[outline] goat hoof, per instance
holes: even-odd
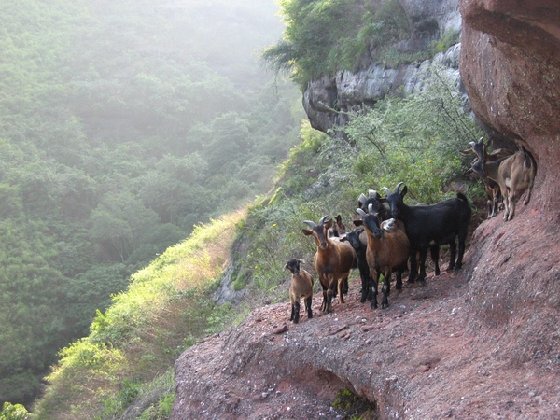
[[[388,308],[389,304],[387,303],[382,303],[382,309],[384,309]]]
[[[440,269],[436,269],[438,270],[435,270],[435,275],[437,276],[441,274],[441,273]]]

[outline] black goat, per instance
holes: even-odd
[[[373,282],[366,257],[367,243],[367,237],[364,231],[364,228],[358,228],[352,231],[347,232],[341,241],[350,243],[356,252],[357,267],[359,271],[361,282],[361,296],[360,300],[362,303],[369,299],[371,300],[371,295],[370,293]]]
[[[427,249],[432,245],[438,245],[450,244],[450,261],[447,271],[458,270],[462,267],[462,262],[471,214],[471,209],[467,197],[458,191],[456,197],[436,204],[411,206],[404,204],[403,199],[408,187],[403,187],[404,183],[400,182],[395,191],[387,195],[386,199],[390,207],[391,216],[403,221],[410,244],[410,257],[411,265],[408,282],[414,282],[417,269],[415,256],[418,251],[420,258],[420,271],[417,280],[425,283],[426,275],[426,265]]]
[[[386,199],[381,196],[376,190],[369,189],[367,197],[363,192],[358,198],[358,208],[359,208],[366,212],[370,212],[370,204],[373,212],[377,213],[379,221],[381,222],[390,218],[390,206]],[[439,264],[440,248],[440,244],[430,244],[430,255],[435,267],[435,274],[439,275],[441,272]],[[408,266],[405,262],[401,268],[396,271],[397,284],[396,285],[397,289],[401,289],[402,285],[401,278],[403,272],[408,270]],[[416,256],[412,257],[415,261],[414,264],[411,260],[411,267],[417,267],[416,262]],[[409,279],[413,278],[417,275],[415,273],[413,276],[409,275]],[[385,188],[386,194],[390,194],[389,190]]]

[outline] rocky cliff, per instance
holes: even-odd
[[[427,288],[405,288],[400,294],[392,293],[389,309],[373,311],[359,303],[356,289],[352,287],[346,303],[334,305],[335,314],[321,315],[318,310],[321,298],[315,295],[316,318],[293,325],[288,323],[288,303],[273,305],[255,311],[240,327],[213,337],[184,353],[176,362],[176,399],[173,418],[331,418],[349,413],[329,406],[339,390],[347,388],[370,401],[369,414],[383,418],[560,418],[560,188],[558,179],[560,148],[560,6],[553,0],[534,0],[530,5],[514,0],[462,0],[460,9],[463,16],[460,69],[475,114],[497,138],[526,146],[532,152],[539,166],[532,198],[528,205],[519,204],[513,221],[504,222],[500,216],[483,222],[475,232],[466,255],[466,265],[460,273],[429,277]]]
[[[538,163],[538,170],[531,201],[527,206],[519,205],[516,217],[508,223],[498,220],[487,221],[480,226],[475,234],[475,241],[482,246],[474,248],[469,269],[472,273],[469,291],[470,329],[487,328],[496,333],[496,345],[510,348],[506,357],[516,366],[531,366],[537,369],[560,371],[560,311],[560,186],[558,182],[560,155],[560,7],[557,1],[545,0],[522,2],[511,0],[465,0],[460,4],[464,22],[462,35],[461,72],[474,112],[499,138],[522,144],[530,150]]]
[[[460,47],[457,43],[447,51],[438,53],[431,59],[409,64],[403,64],[390,67],[378,61],[374,52],[365,60],[366,64],[356,71],[341,71],[332,77],[326,76],[309,82],[303,94],[303,106],[312,126],[319,131],[326,132],[335,126],[343,126],[348,120],[348,111],[355,111],[372,104],[389,93],[403,92],[409,93],[421,90],[429,73],[431,64],[435,63],[459,83],[459,55]],[[393,46],[397,54],[404,54],[429,50],[431,42],[443,36],[460,30],[461,22],[457,0],[431,0],[427,1],[408,0],[399,2],[411,26],[410,37]]]

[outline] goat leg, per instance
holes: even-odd
[[[300,299],[298,299],[298,301],[294,303],[293,307],[294,315],[293,321],[295,324],[299,323],[300,315]]]
[[[400,267],[397,269],[396,276],[396,289],[398,290],[402,289],[402,274],[405,270],[405,267]]]
[[[379,272],[375,272],[375,278],[372,279],[371,288],[371,293],[372,297],[371,304],[371,309],[376,309],[377,307],[378,284],[379,278]]]
[[[305,306],[307,311],[308,319],[314,318],[313,317],[312,306],[312,301],[313,297],[311,296],[305,299]]]
[[[431,258],[434,263],[435,267],[435,276],[440,275],[441,272],[439,264],[440,247],[439,244],[435,244],[437,245],[431,245],[430,248],[430,254]]]
[[[417,271],[416,250],[411,247],[409,259],[410,261],[410,267],[409,276],[407,282],[410,283],[414,283],[417,272]]]
[[[458,239],[458,249],[457,260],[456,264],[455,269],[456,272],[462,268],[462,262],[464,254],[465,248],[465,244],[466,238],[468,234],[468,230],[466,230],[462,232],[459,232]]]
[[[449,263],[448,267],[446,271],[451,272],[455,270],[456,260],[456,245],[455,238],[449,243],[450,249],[450,256]]]
[[[382,289],[383,294],[382,303],[382,309],[386,309],[389,305],[388,301],[388,297],[390,289],[390,283],[391,271],[389,268],[384,274],[384,283]]]
[[[427,249],[423,248],[419,250],[420,268],[419,277],[418,275],[417,281],[423,284],[424,286],[426,283],[426,269]]]

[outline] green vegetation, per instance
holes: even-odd
[[[354,212],[358,194],[370,188],[394,187],[401,180],[409,186],[408,199],[432,203],[450,195],[447,187],[461,178],[464,167],[456,151],[480,134],[463,110],[459,93],[435,67],[432,81],[424,92],[406,98],[387,97],[369,111],[354,115],[343,133],[348,142],[314,131],[306,121],[300,128],[300,144],[287,151],[297,140],[294,92],[284,82],[255,71],[254,50],[271,41],[272,2],[230,1],[159,3],[143,0],[108,2],[12,0],[1,3],[3,24],[0,35],[0,267],[0,401],[31,402],[59,348],[59,363],[50,370],[46,393],[33,410],[38,418],[114,418],[133,405],[144,419],[168,418],[173,402],[173,360],[200,338],[234,324],[252,307],[266,300],[285,300],[287,274],[283,268],[287,258],[304,257],[310,267],[315,244],[301,234],[302,220],[342,214],[347,225]],[[410,26],[397,0],[384,0],[373,10],[368,2],[344,0],[285,0],[281,2],[288,25],[285,41],[264,54],[271,63],[290,70],[298,83],[344,68],[354,68],[365,52],[391,63],[416,58],[399,56],[389,45],[409,36]],[[251,291],[249,302],[238,307],[214,304],[212,296],[233,242],[233,289]],[[27,418],[26,408],[18,404],[4,403],[0,419]],[[270,188],[275,166],[281,163],[272,194],[258,197],[245,214],[229,213]],[[457,36],[449,33],[433,45],[434,50],[445,49]],[[211,15],[213,26],[198,17]],[[231,214],[220,220],[211,219],[223,213]],[[191,233],[189,239],[169,248]]]
[[[300,233],[305,219],[318,221],[323,215],[335,216],[340,213],[350,229],[359,194],[372,188],[382,191],[384,187],[394,189],[400,180],[407,184],[409,190],[406,201],[432,203],[454,196],[453,190],[457,184],[465,187],[471,200],[480,198],[480,188],[469,188],[470,183],[464,175],[467,164],[458,153],[471,140],[482,135],[463,108],[460,93],[437,67],[433,67],[431,81],[423,92],[405,98],[387,97],[370,110],[352,116],[350,123],[343,129],[349,141],[334,140],[325,134],[318,133],[305,124],[301,131],[301,144],[290,151],[288,161],[282,165],[274,194],[255,203],[249,210],[247,220],[241,228],[240,241],[246,245],[237,247],[246,251],[237,257],[234,278],[244,279],[238,283],[250,288],[257,294],[276,300],[287,299],[284,281],[288,278],[283,268],[287,258],[305,258],[307,269],[313,271],[312,264],[315,247],[314,242]]]
[[[39,401],[34,414],[41,418],[113,418],[134,407],[143,419],[165,419],[174,403],[172,363],[183,350],[201,338],[235,323],[246,315],[246,311],[267,301],[286,301],[288,276],[283,268],[288,257],[304,257],[310,267],[315,249],[314,243],[301,233],[302,220],[341,213],[347,225],[355,210],[356,196],[369,188],[394,187],[398,181],[406,181],[410,191],[407,197],[426,202],[437,201],[449,195],[444,189],[453,181],[462,181],[463,165],[457,156],[465,141],[477,135],[477,130],[460,105],[460,95],[452,84],[434,68],[432,82],[424,92],[407,98],[386,98],[369,111],[353,117],[345,130],[350,141],[337,140],[313,130],[307,122],[301,126],[301,143],[290,150],[289,158],[280,168],[273,193],[257,199],[244,214],[240,212],[195,228],[188,240],[170,248],[145,268],[135,273],[128,290],[113,297],[112,304],[105,312],[99,311],[91,324],[90,335],[69,345],[60,352],[60,361],[48,377],[49,383],[45,397]],[[250,298],[239,306],[215,305],[212,296],[231,249],[235,289],[248,288]],[[375,408],[345,391],[333,404],[359,418],[369,418]]]
[[[342,388],[337,394],[331,405],[334,408],[342,411],[345,413],[345,417],[354,420],[368,420],[377,418],[377,408],[375,402],[370,402],[367,398],[360,397],[347,388]]]
[[[457,42],[458,32],[446,33],[425,50],[419,51],[402,51],[396,48],[397,42],[410,38],[413,30],[412,24],[398,0],[382,0],[378,3],[360,0],[283,0],[280,2],[287,27],[282,40],[265,51],[263,57],[275,70],[286,70],[301,87],[305,87],[308,81],[327,75],[332,75],[341,70],[356,70],[364,60],[369,64],[371,61],[393,67],[399,64],[425,60]]]
[[[127,0],[96,2],[81,0],[7,0],[1,2],[0,55],[0,306],[0,404],[5,401],[30,403],[40,388],[40,382],[61,347],[86,334],[97,309],[104,310],[110,303],[110,295],[125,290],[130,276],[169,246],[185,238],[194,225],[235,209],[271,187],[276,164],[284,160],[288,149],[296,139],[301,110],[296,110],[297,90],[287,82],[259,70],[257,51],[277,39],[281,31],[272,0],[263,2],[215,0],[211,2]]]
[[[45,395],[36,406],[34,413],[38,418],[112,418],[121,414],[134,402],[140,404],[142,418],[150,419],[167,418],[172,406],[174,395],[173,363],[181,352],[200,338],[218,331],[235,322],[242,307],[234,311],[229,304],[218,306],[212,302],[212,295],[229,257],[229,250],[238,224],[245,215],[241,211],[195,228],[188,240],[169,248],[145,268],[135,273],[127,290],[113,297],[112,304],[105,313],[99,311],[91,325],[90,335],[71,344],[60,351],[60,361],[48,376],[49,386]]]
[[[370,2],[351,0],[283,0],[280,2],[287,27],[283,40],[265,52],[264,57],[276,69],[289,70],[294,80],[303,86],[311,79],[334,73],[338,70],[355,68],[364,53],[399,40],[410,34],[410,25],[404,12],[397,0],[385,0],[375,9]]]

